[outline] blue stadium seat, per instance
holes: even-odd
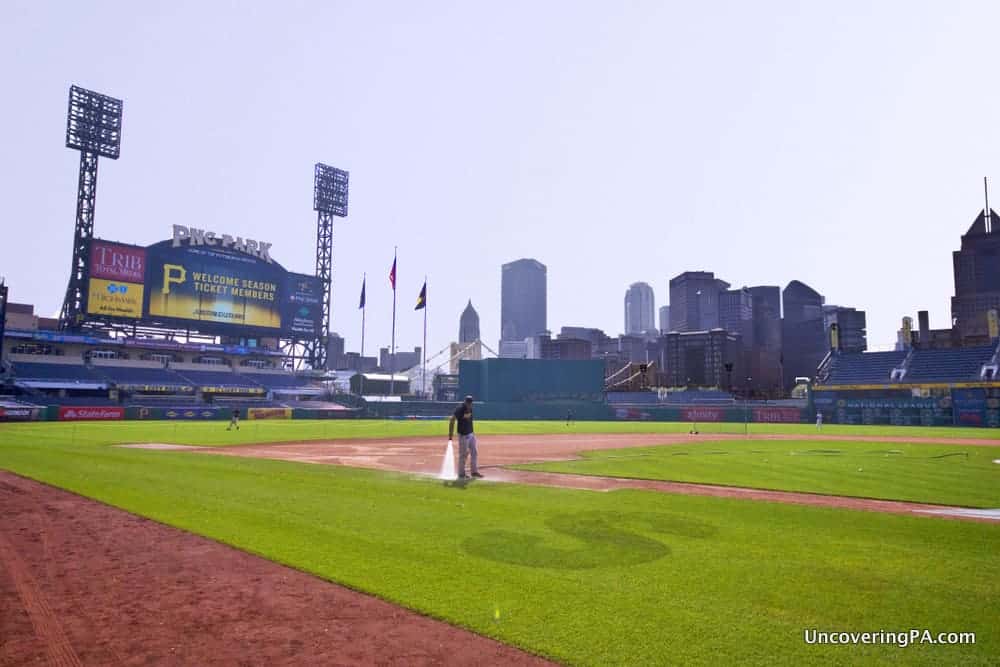
[[[244,377],[266,388],[275,389],[309,387],[317,386],[310,378],[294,375],[290,373],[284,375],[242,372],[240,376]]]
[[[833,385],[878,384],[888,384],[891,379],[892,370],[900,365],[906,357],[906,351],[893,351],[889,352],[836,353],[832,356],[828,370],[828,376],[822,384]]]
[[[200,371],[184,370],[175,372],[191,384],[198,387],[216,387],[255,388],[260,389],[260,385],[248,378],[232,372],[220,371]]]
[[[15,362],[13,366],[16,380],[46,382],[85,383],[96,383],[103,384],[107,381],[101,376],[82,364]]]
[[[994,346],[980,346],[967,348],[915,350],[907,373],[903,380],[905,382],[942,382],[975,381],[980,379],[980,372],[983,365],[989,362],[995,351]]]
[[[102,365],[94,369],[112,382],[119,385],[151,385],[185,387],[192,384],[176,373],[165,368],[140,368],[120,366],[106,366]]]

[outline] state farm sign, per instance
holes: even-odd
[[[68,421],[95,420],[120,420],[124,418],[124,408],[120,407],[69,407],[61,406],[58,415],[59,420]]]

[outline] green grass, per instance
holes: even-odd
[[[730,440],[686,445],[582,452],[581,460],[516,466],[522,469],[565,473],[713,484],[987,508],[1000,508],[1000,466],[992,461],[1000,458],[1000,448],[854,441],[821,442],[799,441]]]
[[[874,664],[892,661],[907,664],[994,664],[1000,649],[996,620],[1000,615],[1000,526],[945,520],[634,491],[603,493],[482,483],[463,488],[373,471],[185,453],[130,450],[104,446],[109,442],[138,439],[105,425],[79,424],[73,436],[64,425],[0,426],[0,466],[330,579],[562,661],[591,664]],[[976,646],[809,646],[803,642],[803,630],[902,630],[977,631]],[[414,434],[442,424],[336,423],[337,437]],[[178,424],[177,439],[219,443],[216,424]],[[301,440],[308,431],[294,423],[261,424],[273,440]],[[154,440],[168,440],[173,424],[141,424]],[[482,431],[519,426],[484,424]]]
[[[240,431],[226,431],[226,421],[162,421],[22,423],[0,424],[0,430],[10,437],[40,442],[68,442],[80,444],[155,442],[217,446],[283,441],[424,436],[447,436],[447,420],[263,420],[242,422]],[[568,427],[560,421],[479,421],[475,429],[480,435],[499,434],[604,433],[687,433],[691,425],[677,422],[580,422]],[[865,437],[918,437],[1000,439],[1000,429],[942,427],[846,426],[830,425],[823,428],[822,435]],[[804,424],[752,424],[750,433],[816,434],[815,426]],[[735,423],[698,424],[701,433],[743,433],[744,425]]]

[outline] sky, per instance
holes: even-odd
[[[0,182],[3,202],[0,271],[11,287],[11,301],[33,303],[43,316],[59,311],[69,273],[79,158],[64,145],[67,90],[74,83],[124,100],[121,158],[100,162],[94,235],[143,246],[169,237],[175,223],[273,242],[270,255],[291,271],[314,271],[316,216],[312,209],[313,164],[320,161],[350,171],[350,212],[335,223],[332,327],[357,351],[361,327],[358,299],[363,274],[368,273],[366,354],[390,343],[392,293],[387,279],[395,245],[399,253],[397,343],[402,351],[421,345],[423,317],[412,309],[425,276],[428,281],[428,349],[431,356],[457,337],[460,313],[470,299],[480,314],[483,340],[492,347],[500,336],[500,266],[530,256],[548,266],[548,327],[587,326],[622,333],[624,291],[636,280],[653,285],[657,308],[668,301],[668,278],[687,270],[710,270],[735,286],[807,282],[834,303],[866,310],[871,348],[891,347],[902,316],[927,308],[933,329],[948,327],[953,286],[951,253],[983,205],[983,176],[1000,176],[1000,60],[997,56],[1000,2],[335,2],[56,2],[3,0],[0,32],[1,126],[6,128]]]

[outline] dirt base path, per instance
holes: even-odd
[[[480,466],[491,481],[507,482],[603,491],[629,488],[690,495],[701,495],[917,515],[995,523],[1000,521],[1000,514],[970,514],[963,509],[917,503],[714,485],[513,470],[505,467],[515,464],[578,459],[583,451],[661,445],[682,445],[725,440],[804,440],[816,442],[838,442],[858,439],[844,436],[767,434],[746,436],[734,434],[590,434],[566,433],[542,435],[490,435],[481,437]],[[202,453],[274,459],[308,463],[331,464],[433,475],[440,471],[445,438],[411,438],[342,440],[326,442],[304,442],[191,449]],[[865,438],[865,442],[1000,446],[1000,441],[967,439],[911,438],[889,436]]]
[[[189,665],[522,664],[547,664],[542,660],[508,646],[232,548],[0,470],[0,665]]]

